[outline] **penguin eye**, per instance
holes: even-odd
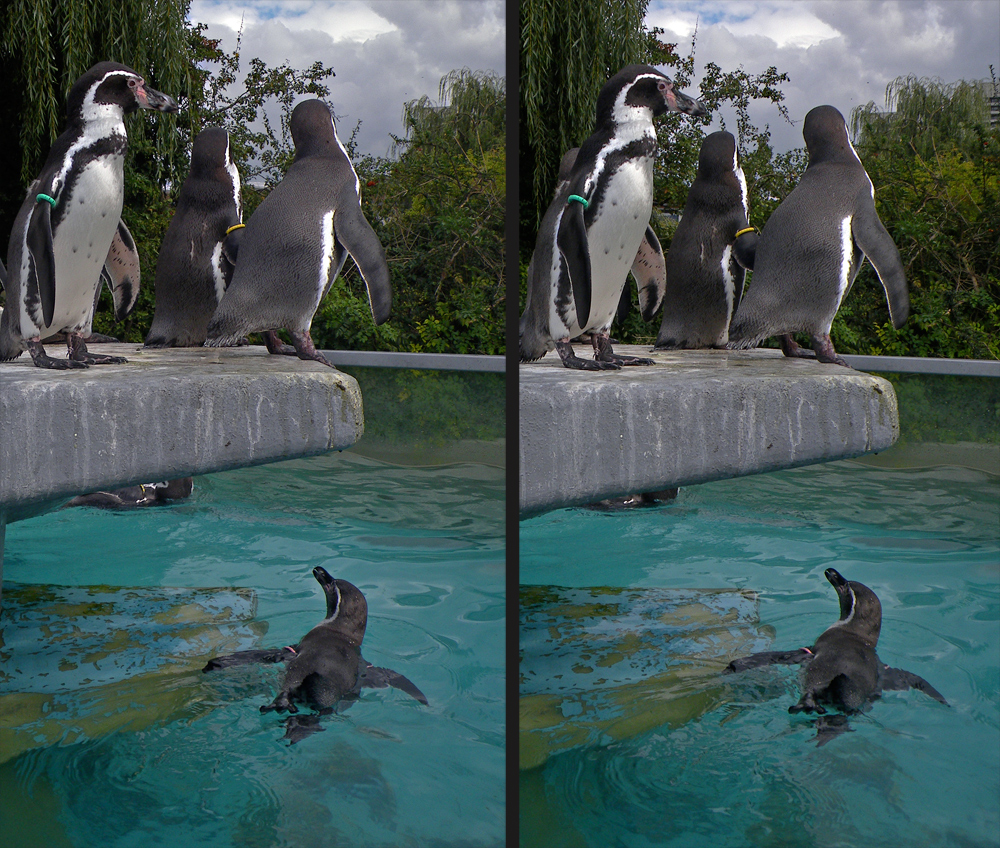
[[[138,87],[138,81],[134,78],[129,78],[128,81],[128,86],[132,89],[134,89]]]
[[[667,92],[672,91],[672,82],[666,81],[659,81],[658,84],[658,89],[662,92]]]

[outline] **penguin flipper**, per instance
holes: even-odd
[[[353,258],[367,287],[372,314],[376,326],[383,323],[390,317],[392,297],[390,278],[384,250],[376,234],[366,219],[357,203],[348,203],[337,207],[334,218],[335,237]]]
[[[278,649],[261,649],[238,652],[233,654],[216,657],[208,662],[202,671],[207,672],[223,668],[256,663],[274,663],[290,661],[297,653],[295,646],[288,646]]]
[[[813,658],[813,652],[809,649],[801,648],[793,651],[782,651],[760,652],[731,661],[727,666],[723,673],[733,673],[772,664],[795,664],[807,662]]]
[[[51,221],[52,206],[47,201],[36,202],[31,212],[26,234],[26,246],[29,256],[26,292],[29,305],[35,297],[41,308],[41,327],[49,327],[53,319],[55,296],[55,267]]]
[[[851,231],[854,242],[873,265],[886,293],[890,316],[894,327],[899,330],[905,323],[910,311],[908,288],[900,254],[890,235],[879,218],[867,184],[859,193],[856,203],[856,212],[851,222]]]
[[[362,688],[383,688],[390,687],[398,689],[409,695],[425,706],[429,704],[426,697],[410,680],[401,674],[390,669],[368,665],[364,672],[361,682]]]
[[[112,239],[104,266],[101,272],[101,277],[107,284],[112,293],[116,319],[120,321],[125,319],[134,307],[139,295],[140,273],[139,258],[135,244],[123,220],[119,220],[117,229]]]
[[[923,692],[942,704],[948,705],[943,695],[924,679],[910,672],[900,669],[886,666],[880,670],[880,682],[882,690],[905,690],[913,688]]]
[[[630,271],[636,282],[638,290],[640,313],[644,321],[651,321],[661,305],[666,291],[666,275],[665,260],[661,246],[653,229],[648,224]]]
[[[565,286],[566,279],[560,279],[560,290],[571,289],[579,327],[584,330],[588,329],[592,295],[591,265],[590,261],[588,236],[584,216],[584,204],[573,201],[567,204],[561,216],[556,238],[556,246],[560,254],[560,278],[568,276],[569,286]]]

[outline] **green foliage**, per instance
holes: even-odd
[[[355,166],[362,183],[362,208],[386,250],[393,287],[393,312],[388,324],[369,333],[357,327],[369,349],[500,354],[505,350],[505,257],[504,253],[505,167],[505,80],[492,74],[462,70],[447,74],[440,83],[440,105],[423,98],[404,105],[405,139],[394,139],[398,160],[365,157]],[[337,309],[371,321],[365,289],[356,269],[350,262],[335,286],[343,304],[328,310],[325,302],[312,324],[316,343],[331,347],[353,346],[344,326],[336,326]]]
[[[613,39],[602,30],[591,31],[574,42],[573,51],[601,56],[603,64],[593,66],[588,89],[579,88],[579,80],[564,84],[576,86],[572,107],[548,105],[543,92],[532,100],[525,92],[533,76],[543,73],[538,69],[564,49],[565,30],[562,18],[550,25],[547,15],[564,14],[560,4],[521,4],[522,27],[521,172],[520,231],[521,305],[524,297],[526,268],[534,246],[537,225],[551,199],[558,163],[565,150],[580,144],[593,130],[596,99],[601,87],[614,72],[633,61],[666,66],[679,89],[687,90],[695,69],[696,34],[687,57],[678,56],[675,45],[662,42],[660,29],[645,30],[642,18],[628,36],[617,30]],[[736,108],[737,122],[734,132],[747,182],[752,224],[759,227],[796,182],[806,162],[800,152],[775,156],[770,146],[770,128],[757,128],[749,118],[750,103],[762,100],[776,104],[779,114],[788,119],[779,85],[789,77],[772,66],[759,74],[748,74],[742,67],[729,71],[708,62],[698,96],[714,114],[726,102]],[[700,148],[713,117],[694,118],[669,113],[657,121],[658,154],[654,166],[654,212],[651,224],[666,251],[696,173]],[[633,306],[624,322],[614,326],[613,335],[622,342],[640,344],[653,343],[658,327],[640,320],[634,286],[631,291]],[[538,140],[526,146],[525,126],[532,121],[545,127],[537,131]],[[526,6],[538,17],[530,37],[525,35]],[[563,83],[553,83],[554,89],[563,97]],[[545,33],[557,43],[545,45]],[[629,21],[610,21],[620,28]],[[560,68],[553,67],[550,74],[560,74]]]
[[[910,289],[911,314],[907,324],[897,332],[888,324],[884,293],[873,269],[866,263],[835,321],[831,335],[839,352],[854,353],[992,359],[1000,358],[1000,192],[1000,130],[988,127],[988,96],[993,87],[989,83],[961,81],[952,85],[903,76],[887,86],[886,103],[896,111],[881,113],[870,103],[853,111],[851,118],[857,149],[876,188],[876,203],[881,218],[900,251]]]
[[[984,444],[1000,444],[1000,380],[990,377],[964,377],[918,374],[893,374],[878,375],[890,380],[896,393],[900,417],[900,444],[911,442],[935,442],[940,443],[973,442]]]
[[[535,0],[519,4],[520,48],[519,132],[520,194],[522,205],[522,240],[533,244],[533,234],[552,194],[561,156],[568,150],[581,144],[593,131],[597,95],[608,78],[626,65],[660,61],[643,23],[649,0]]]
[[[504,374],[354,367],[344,366],[342,370],[357,378],[363,394],[365,418],[365,440],[383,440],[391,444],[438,446],[457,439],[486,440],[503,439],[506,433]]]

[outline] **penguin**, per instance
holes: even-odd
[[[652,365],[652,359],[614,355],[608,329],[618,310],[627,275],[631,268],[639,284],[640,309],[645,320],[650,320],[662,301],[665,276],[662,249],[648,222],[652,211],[653,163],[657,145],[653,118],[671,110],[698,117],[709,113],[704,104],[675,89],[671,79],[651,66],[633,65],[622,69],[605,84],[598,96],[596,130],[580,148],[567,178],[561,182],[541,222],[529,271],[526,307],[520,322],[520,361],[534,361],[555,347],[565,367],[583,370],[612,370],[627,365]],[[588,361],[575,356],[569,339],[591,332],[596,358]]]
[[[732,660],[723,673],[733,673],[770,664],[804,664],[803,693],[798,702],[787,709],[791,713],[805,712],[824,715],[827,704],[848,715],[866,710],[885,690],[918,689],[947,707],[947,701],[930,683],[915,674],[882,663],[876,652],[881,626],[881,604],[875,592],[859,582],[846,580],[834,568],[827,568],[823,574],[838,593],[840,618],[819,636],[813,646],[796,650],[763,652]]]
[[[139,108],[174,113],[179,108],[175,100],[147,86],[141,76],[125,65],[101,61],[80,77],[67,97],[67,128],[52,146],[41,174],[31,185],[13,226],[8,249],[7,306],[0,321],[0,362],[16,358],[27,348],[36,367],[56,369],[81,368],[91,365],[125,362],[125,358],[90,354],[83,339],[90,335],[95,299],[102,280],[112,287],[117,318],[124,319],[138,297],[139,263],[134,241],[120,216],[123,204],[124,158],[127,145],[124,115]],[[69,357],[65,361],[47,356],[41,340],[58,332],[66,332]]]
[[[360,208],[359,181],[346,151],[338,138],[332,114],[326,104],[317,99],[300,102],[291,113],[290,128],[296,152],[292,166],[246,223],[233,277],[208,328],[207,346],[232,345],[251,332],[264,332],[268,352],[294,355],[333,367],[315,348],[310,333],[311,318],[351,253],[366,284],[373,318],[377,326],[388,319],[391,308],[391,288],[384,250]],[[283,328],[290,333],[294,346],[283,345],[275,332]]]
[[[205,342],[208,325],[231,279],[234,265],[228,257],[232,249],[226,238],[242,228],[241,182],[238,170],[231,158],[228,132],[221,128],[209,127],[200,132],[193,142],[190,171],[179,192],[177,207],[166,232],[160,249],[155,276],[155,307],[153,320],[145,342],[146,347],[177,347],[200,346]]]
[[[357,699],[362,688],[397,688],[424,705],[429,704],[426,697],[407,677],[389,669],[376,667],[362,659],[361,648],[367,625],[367,602],[360,590],[348,581],[332,578],[324,568],[316,566],[312,573],[326,595],[326,617],[296,645],[275,649],[251,650],[214,658],[203,667],[203,672],[260,662],[288,664],[281,690],[271,703],[260,707],[261,714],[274,711],[298,714],[297,702],[307,705],[322,715],[343,711]],[[293,743],[311,732],[321,730],[315,722],[294,722],[286,728]]]
[[[167,481],[140,484],[112,491],[100,491],[78,496],[67,503],[66,507],[85,506],[123,510],[166,503],[172,500],[189,498],[193,490],[193,477],[185,477]]]
[[[726,348],[730,321],[740,300],[744,282],[745,269],[752,270],[757,239],[756,231],[749,225],[746,181],[738,160],[736,141],[732,133],[722,131],[709,134],[702,143],[696,177],[689,191],[685,207],[666,256],[666,284],[662,321],[654,349]]]
[[[872,263],[886,292],[893,327],[901,328],[909,316],[909,293],[900,254],[877,214],[872,183],[851,143],[843,115],[832,105],[814,107],[806,116],[803,129],[809,163],[798,184],[768,219],[758,240],[752,281],[736,312],[730,330],[730,348],[751,348],[770,336],[781,335],[781,348],[786,356],[812,356],[793,341],[792,332],[807,332],[817,360],[849,367],[834,349],[829,335],[832,321],[866,257]]]

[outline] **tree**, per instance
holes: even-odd
[[[362,185],[362,207],[387,252],[393,288],[393,313],[387,325],[373,327],[362,282],[353,267],[338,279],[314,320],[313,335],[319,346],[341,347],[354,337],[371,349],[498,354],[504,351],[505,262],[504,257],[505,165],[505,82],[501,76],[466,69],[450,72],[440,82],[438,104],[424,98],[403,105],[405,137],[394,139],[396,159],[364,157],[356,166]]]
[[[65,127],[65,97],[74,82],[91,66],[102,59],[122,62],[144,76],[151,86],[179,99],[189,97],[196,82],[196,70],[190,60],[185,20],[190,0],[95,0],[57,3],[50,0],[0,0],[0,71],[5,82],[5,93],[0,108],[0,153],[6,166],[0,171],[0,233],[8,234],[26,187],[39,172],[52,142]],[[139,148],[145,141],[153,151],[152,163],[160,179],[173,177],[171,170],[183,157],[175,115],[137,116],[129,119],[130,143]]]
[[[582,14],[580,26],[589,22],[583,12],[557,1],[521,3],[522,28],[521,61],[520,235],[519,252],[523,301],[527,265],[534,246],[537,225],[550,201],[559,160],[568,148],[579,145],[594,129],[594,110],[599,90],[611,75],[630,62],[667,66],[676,85],[686,91],[694,74],[697,33],[693,35],[689,54],[682,58],[676,51],[677,45],[661,42],[662,30],[644,28],[645,3],[632,3],[629,15],[609,16],[604,28],[597,25],[574,36],[577,24],[566,18]],[[780,86],[789,77],[772,66],[760,74],[748,74],[741,66],[732,72],[708,62],[698,96],[713,113],[725,102],[737,108],[736,138],[747,179],[751,221],[761,227],[765,218],[760,216],[775,207],[789,179],[783,169],[798,161],[797,157],[775,157],[771,148],[769,127],[757,128],[748,117],[749,102],[762,99],[776,104],[780,115],[788,119]],[[695,175],[705,128],[714,119],[668,114],[657,120],[658,151],[654,168],[654,211],[651,223],[666,251]],[[656,329],[641,321],[635,308],[623,324],[615,326],[615,337],[626,343],[652,343]],[[570,80],[561,81],[560,51],[592,57],[586,89],[580,81],[581,68],[574,68]],[[526,138],[528,125],[539,125],[532,138]],[[533,84],[541,89],[533,98],[527,93]],[[542,79],[551,81],[551,92],[540,85]],[[573,103],[570,108],[560,102],[564,97]],[[563,86],[573,93],[564,96]]]
[[[860,353],[1000,359],[1000,253],[997,249],[1000,222],[1000,130],[989,126],[989,96],[996,91],[996,81],[963,81],[952,84],[909,76],[897,78],[886,89],[886,110],[878,110],[873,102],[853,110],[850,121],[856,148],[875,186],[878,211],[901,253],[910,290],[912,315],[906,325],[896,332],[886,318],[882,290],[871,267],[866,263],[835,321],[832,335],[839,351]]]
[[[560,159],[567,150],[578,145],[593,131],[595,101],[602,85],[624,65],[646,63],[655,58],[643,23],[649,0],[534,0],[520,3],[519,188],[522,207],[522,242],[527,238],[533,243],[534,231],[551,197]]]

